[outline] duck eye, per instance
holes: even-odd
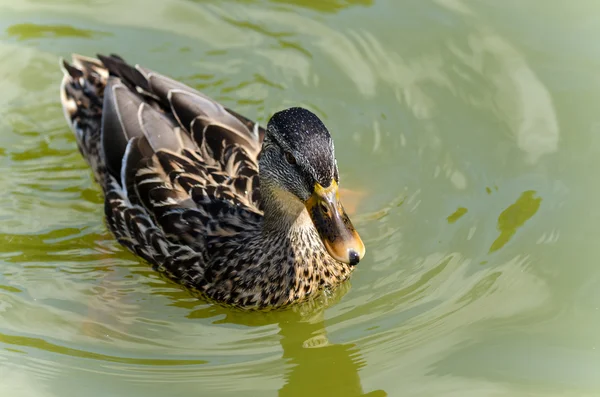
[[[294,165],[296,164],[296,160],[294,156],[290,153],[289,152],[285,152],[285,158],[288,163]]]

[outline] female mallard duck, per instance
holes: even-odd
[[[364,246],[343,208],[338,195],[339,176],[331,136],[319,118],[308,110],[293,108],[278,112],[270,119],[266,130],[250,120],[222,106],[196,90],[145,68],[130,65],[116,55],[94,59],[74,55],[72,65],[63,62],[65,72],[61,87],[61,99],[66,118],[77,138],[78,146],[104,192],[107,224],[119,242],[173,280],[216,301],[245,308],[279,307],[302,300],[324,288],[332,288],[346,280],[365,252]]]

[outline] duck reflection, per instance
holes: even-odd
[[[306,396],[342,396],[346,397],[365,396],[373,397],[388,396],[383,390],[364,393],[358,371],[365,365],[357,346],[353,344],[330,344],[327,338],[326,329],[320,312],[317,319],[300,319],[296,321],[280,322],[281,345],[283,349],[283,358],[287,363],[286,383],[279,391],[279,397]]]
[[[328,396],[357,397],[361,396],[378,397],[388,396],[384,390],[378,390],[365,393],[362,386],[359,371],[366,363],[356,345],[350,343],[342,344],[332,344],[328,339],[324,318],[324,312],[326,308],[339,300],[347,291],[350,286],[344,285],[333,294],[326,295],[315,301],[293,307],[287,310],[262,313],[254,313],[240,312],[217,306],[208,305],[192,311],[188,317],[195,318],[210,318],[216,316],[224,316],[213,324],[235,324],[247,326],[264,326],[276,324],[279,328],[280,344],[283,352],[282,359],[285,363],[285,384],[279,391],[279,397],[307,396],[311,397]]]

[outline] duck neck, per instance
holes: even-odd
[[[313,232],[316,234],[316,230],[303,203],[290,193],[279,189],[267,189],[261,191],[264,210],[263,232],[269,234],[274,234],[278,236],[287,236],[291,237],[300,233]]]
[[[286,177],[282,174],[281,162],[286,160],[280,159],[279,149],[271,150],[278,144],[268,132],[263,141],[261,154],[258,164],[258,171],[260,195],[264,214],[262,226],[262,233],[266,236],[281,240],[284,236],[290,238],[306,232],[319,236],[304,204],[298,197],[282,187],[278,180],[285,180]]]

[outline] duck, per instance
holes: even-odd
[[[63,74],[60,97],[65,118],[76,138],[77,146],[103,193],[105,222],[118,243],[145,261],[167,278],[210,301],[244,309],[276,309],[307,300],[325,290],[333,290],[348,279],[365,254],[365,246],[343,207],[339,194],[339,174],[332,137],[323,122],[312,112],[302,107],[292,107],[275,112],[264,127],[189,86],[142,66],[130,64],[118,55],[90,57],[74,54],[70,63],[61,59]]]

